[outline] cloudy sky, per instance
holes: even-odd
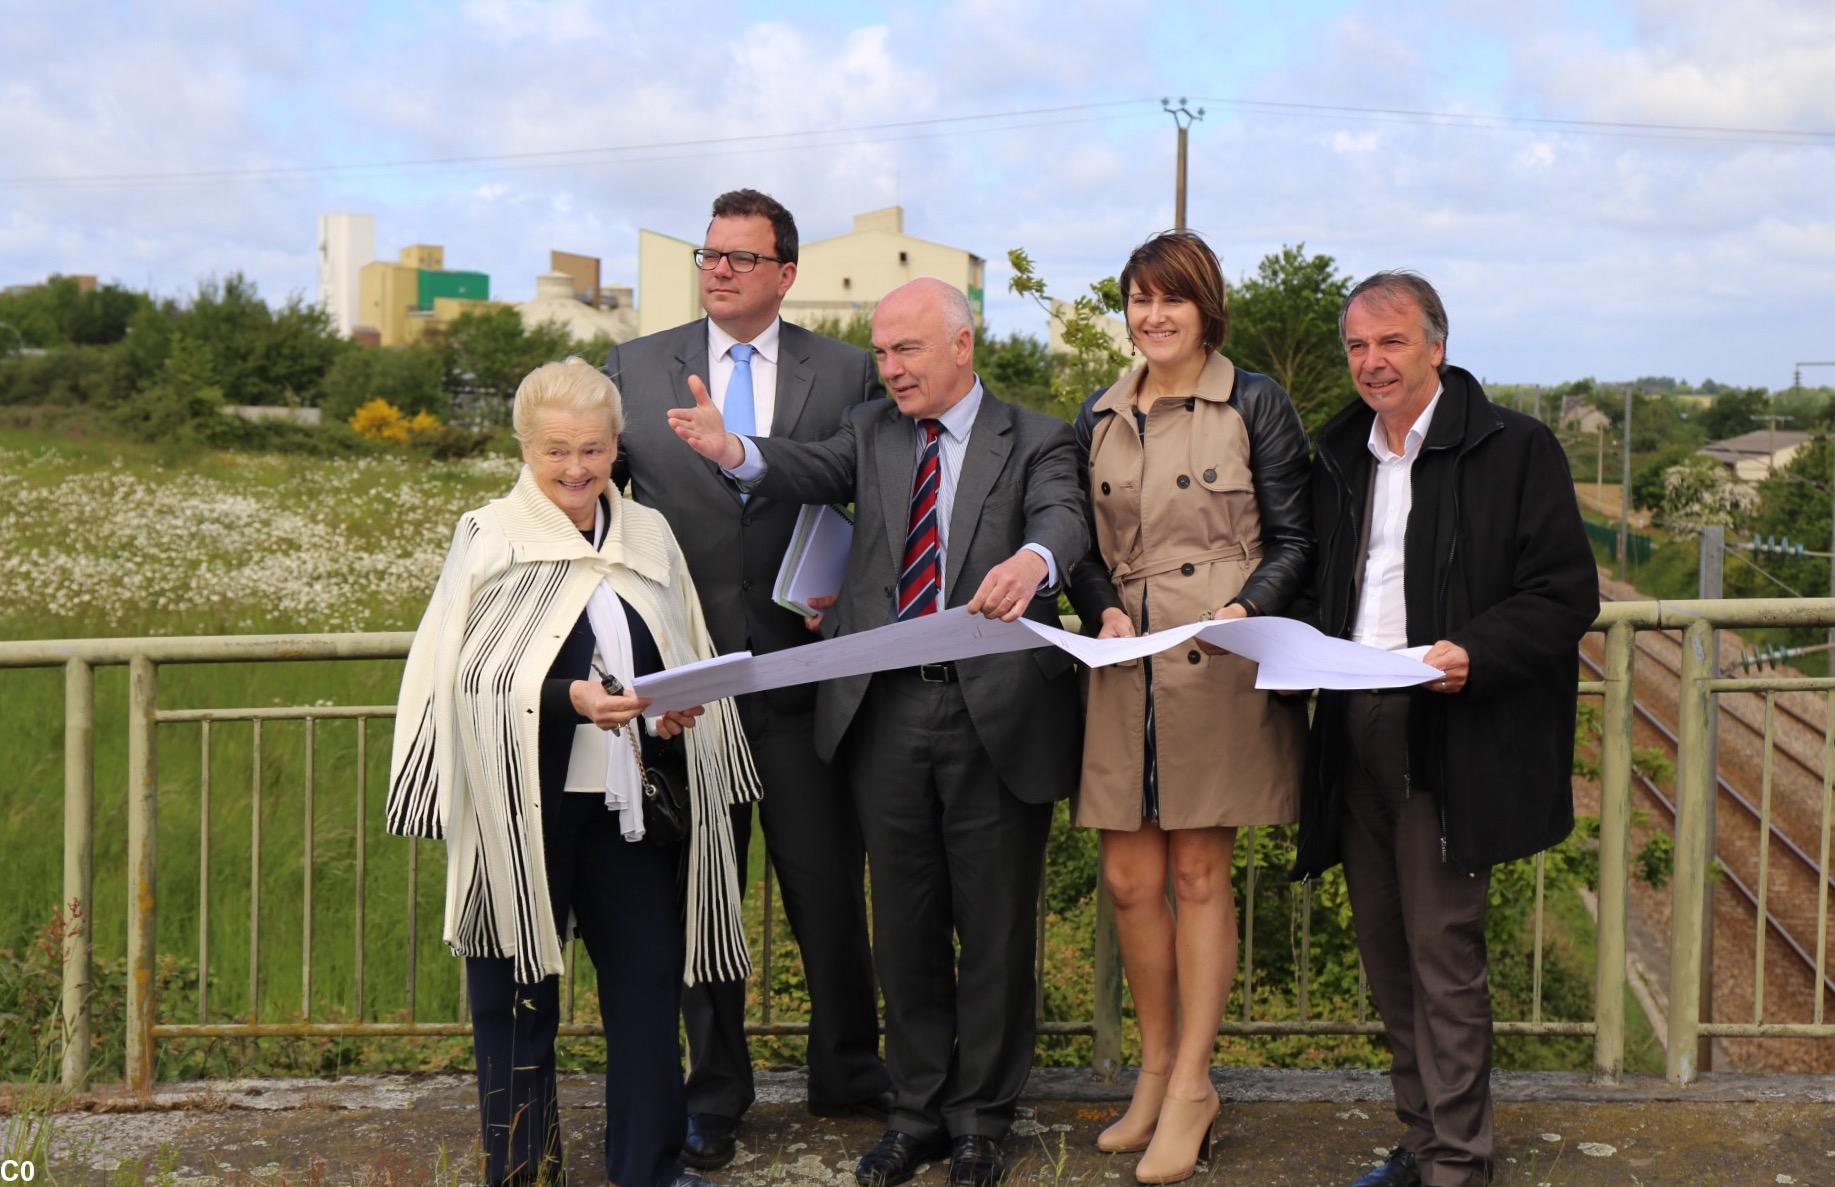
[[[672,0],[668,3],[263,3],[53,4],[0,0],[0,284],[80,271],[173,295],[233,269],[249,273],[270,299],[316,291],[315,215],[340,209],[374,213],[380,255],[414,241],[444,243],[449,266],[489,271],[496,297],[527,298],[552,246],[603,256],[607,282],[634,281],[637,228],[698,237],[713,193],[752,184],[787,202],[807,240],[845,231],[854,212],[901,202],[908,232],[967,248],[989,259],[989,316],[995,330],[1043,331],[1042,315],[1006,294],[1006,250],[1023,245],[1058,291],[1113,273],[1143,235],[1171,224],[1174,132],[1158,98],[1184,95],[1207,112],[1192,134],[1190,224],[1207,234],[1234,279],[1286,242],[1331,254],[1348,273],[1412,265],[1441,286],[1452,318],[1452,357],[1492,380],[1538,382],[1664,374],[1784,387],[1795,359],[1835,359],[1835,5],[1825,0],[1675,0],[1213,3],[958,0],[941,4]]]

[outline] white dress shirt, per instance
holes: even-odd
[[[770,436],[774,418],[781,318],[774,318],[768,327],[749,343],[756,349],[749,364],[752,373],[756,431],[759,436]],[[738,341],[725,331],[710,317],[707,322],[709,373],[709,396],[715,406],[725,413],[727,392],[736,365],[729,351]]]
[[[939,588],[947,588],[947,567],[949,556],[948,532],[958,480],[972,430],[985,392],[978,375],[971,390],[939,418],[939,483],[936,506],[940,548],[938,580]],[[726,473],[743,485],[754,482],[765,473],[766,465],[752,438],[740,436],[745,460]],[[1028,543],[1022,547],[1039,555],[1047,564],[1047,575],[1040,587],[1041,592],[1056,589],[1059,579],[1059,568],[1055,557],[1043,545]],[[913,473],[923,450],[922,434],[914,434]],[[767,435],[761,422],[759,436]]]
[[[1406,433],[1402,453],[1391,451],[1380,417],[1373,422],[1368,447],[1375,460],[1376,470],[1371,502],[1368,549],[1352,638],[1356,642],[1391,651],[1408,647],[1404,573],[1405,536],[1412,503],[1412,468],[1420,453],[1443,388],[1437,388],[1433,398]]]

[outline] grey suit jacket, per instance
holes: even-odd
[[[1067,558],[1081,558],[1089,540],[1074,440],[1067,423],[1008,404],[986,392],[970,434],[947,531],[944,605],[966,605],[989,570],[1029,542],[1050,549],[1063,575]],[[750,487],[760,495],[810,502],[855,502],[858,521],[840,600],[825,622],[825,634],[847,634],[893,622],[893,591],[902,563],[916,453],[916,429],[891,400],[849,408],[836,434],[818,443],[757,439],[767,472]],[[1009,792],[1027,802],[1048,802],[1068,795],[1075,787],[1080,756],[1081,714],[1070,658],[1055,647],[961,661],[958,665],[964,700],[981,744]],[[819,687],[816,711],[816,743],[821,756],[831,760],[857,714],[872,677],[828,681]],[[1054,626],[1058,621],[1055,594],[1034,597],[1025,616]],[[872,745],[870,737],[849,744]]]
[[[667,409],[693,406],[687,376],[708,380],[707,321],[702,319],[612,347],[603,370],[620,386],[626,415],[613,482],[629,486],[635,501],[662,511],[682,548],[717,648],[724,653],[748,649],[760,654],[815,640],[800,618],[772,602],[771,591],[802,501],[761,494],[742,505],[737,487],[678,438],[666,420]],[[773,437],[799,441],[818,441],[836,431],[846,410],[884,394],[870,356],[861,349],[784,322],[781,327]],[[805,687],[773,694],[781,706],[812,703],[814,691]]]

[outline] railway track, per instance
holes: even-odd
[[[1756,844],[1749,853],[1739,853],[1736,846],[1722,845],[1724,838],[1717,835],[1715,861],[1729,886],[1750,909],[1755,920],[1762,910],[1768,930],[1782,942],[1808,976],[1812,985],[1815,974],[1814,938],[1810,936],[1808,948],[1790,925],[1794,921],[1801,931],[1801,920],[1787,920],[1771,908],[1770,897],[1778,892],[1781,869],[1793,887],[1814,902],[1817,879],[1823,875],[1818,863],[1772,820],[1769,827],[1773,851],[1782,851],[1790,858],[1782,867],[1772,863],[1764,903],[1758,891]],[[1763,826],[1763,811],[1719,773],[1715,778],[1721,803],[1734,809],[1735,819],[1749,825],[1754,833]],[[1679,755],[1679,741],[1672,729],[1643,702],[1633,698],[1634,718]],[[1640,772],[1633,771],[1633,779],[1648,799],[1674,823],[1677,813],[1675,802],[1656,784]],[[1582,650],[1580,660],[1596,680],[1603,677],[1603,666]],[[1824,987],[1835,994],[1835,979],[1825,972]],[[1835,880],[1826,879],[1834,891]],[[1789,887],[1781,892],[1789,898]]]

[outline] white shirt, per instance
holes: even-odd
[[[750,362],[752,376],[756,431],[758,436],[769,436],[773,425],[781,318],[774,318],[768,327],[750,342],[756,350]],[[736,365],[730,353],[737,340],[725,331],[711,317],[707,320],[710,399],[724,414],[728,389]]]
[[[940,588],[947,588],[948,536],[957,485],[970,437],[985,390],[977,375],[970,391],[939,418],[939,480],[936,508],[940,548],[938,580]],[[740,436],[745,459],[727,474],[743,485],[757,481],[767,469],[753,438]],[[1039,555],[1047,564],[1047,574],[1040,591],[1054,590],[1059,583],[1059,568],[1056,559],[1044,545],[1029,542],[1022,547]],[[914,470],[924,450],[923,435],[918,432],[913,457]],[[768,435],[761,422],[759,436]]]
[[[1370,533],[1352,639],[1359,643],[1391,651],[1408,647],[1404,574],[1405,535],[1412,503],[1412,467],[1419,456],[1443,388],[1437,388],[1433,398],[1406,433],[1402,453],[1391,451],[1380,417],[1373,422],[1368,447],[1375,460],[1376,470],[1370,509]]]

